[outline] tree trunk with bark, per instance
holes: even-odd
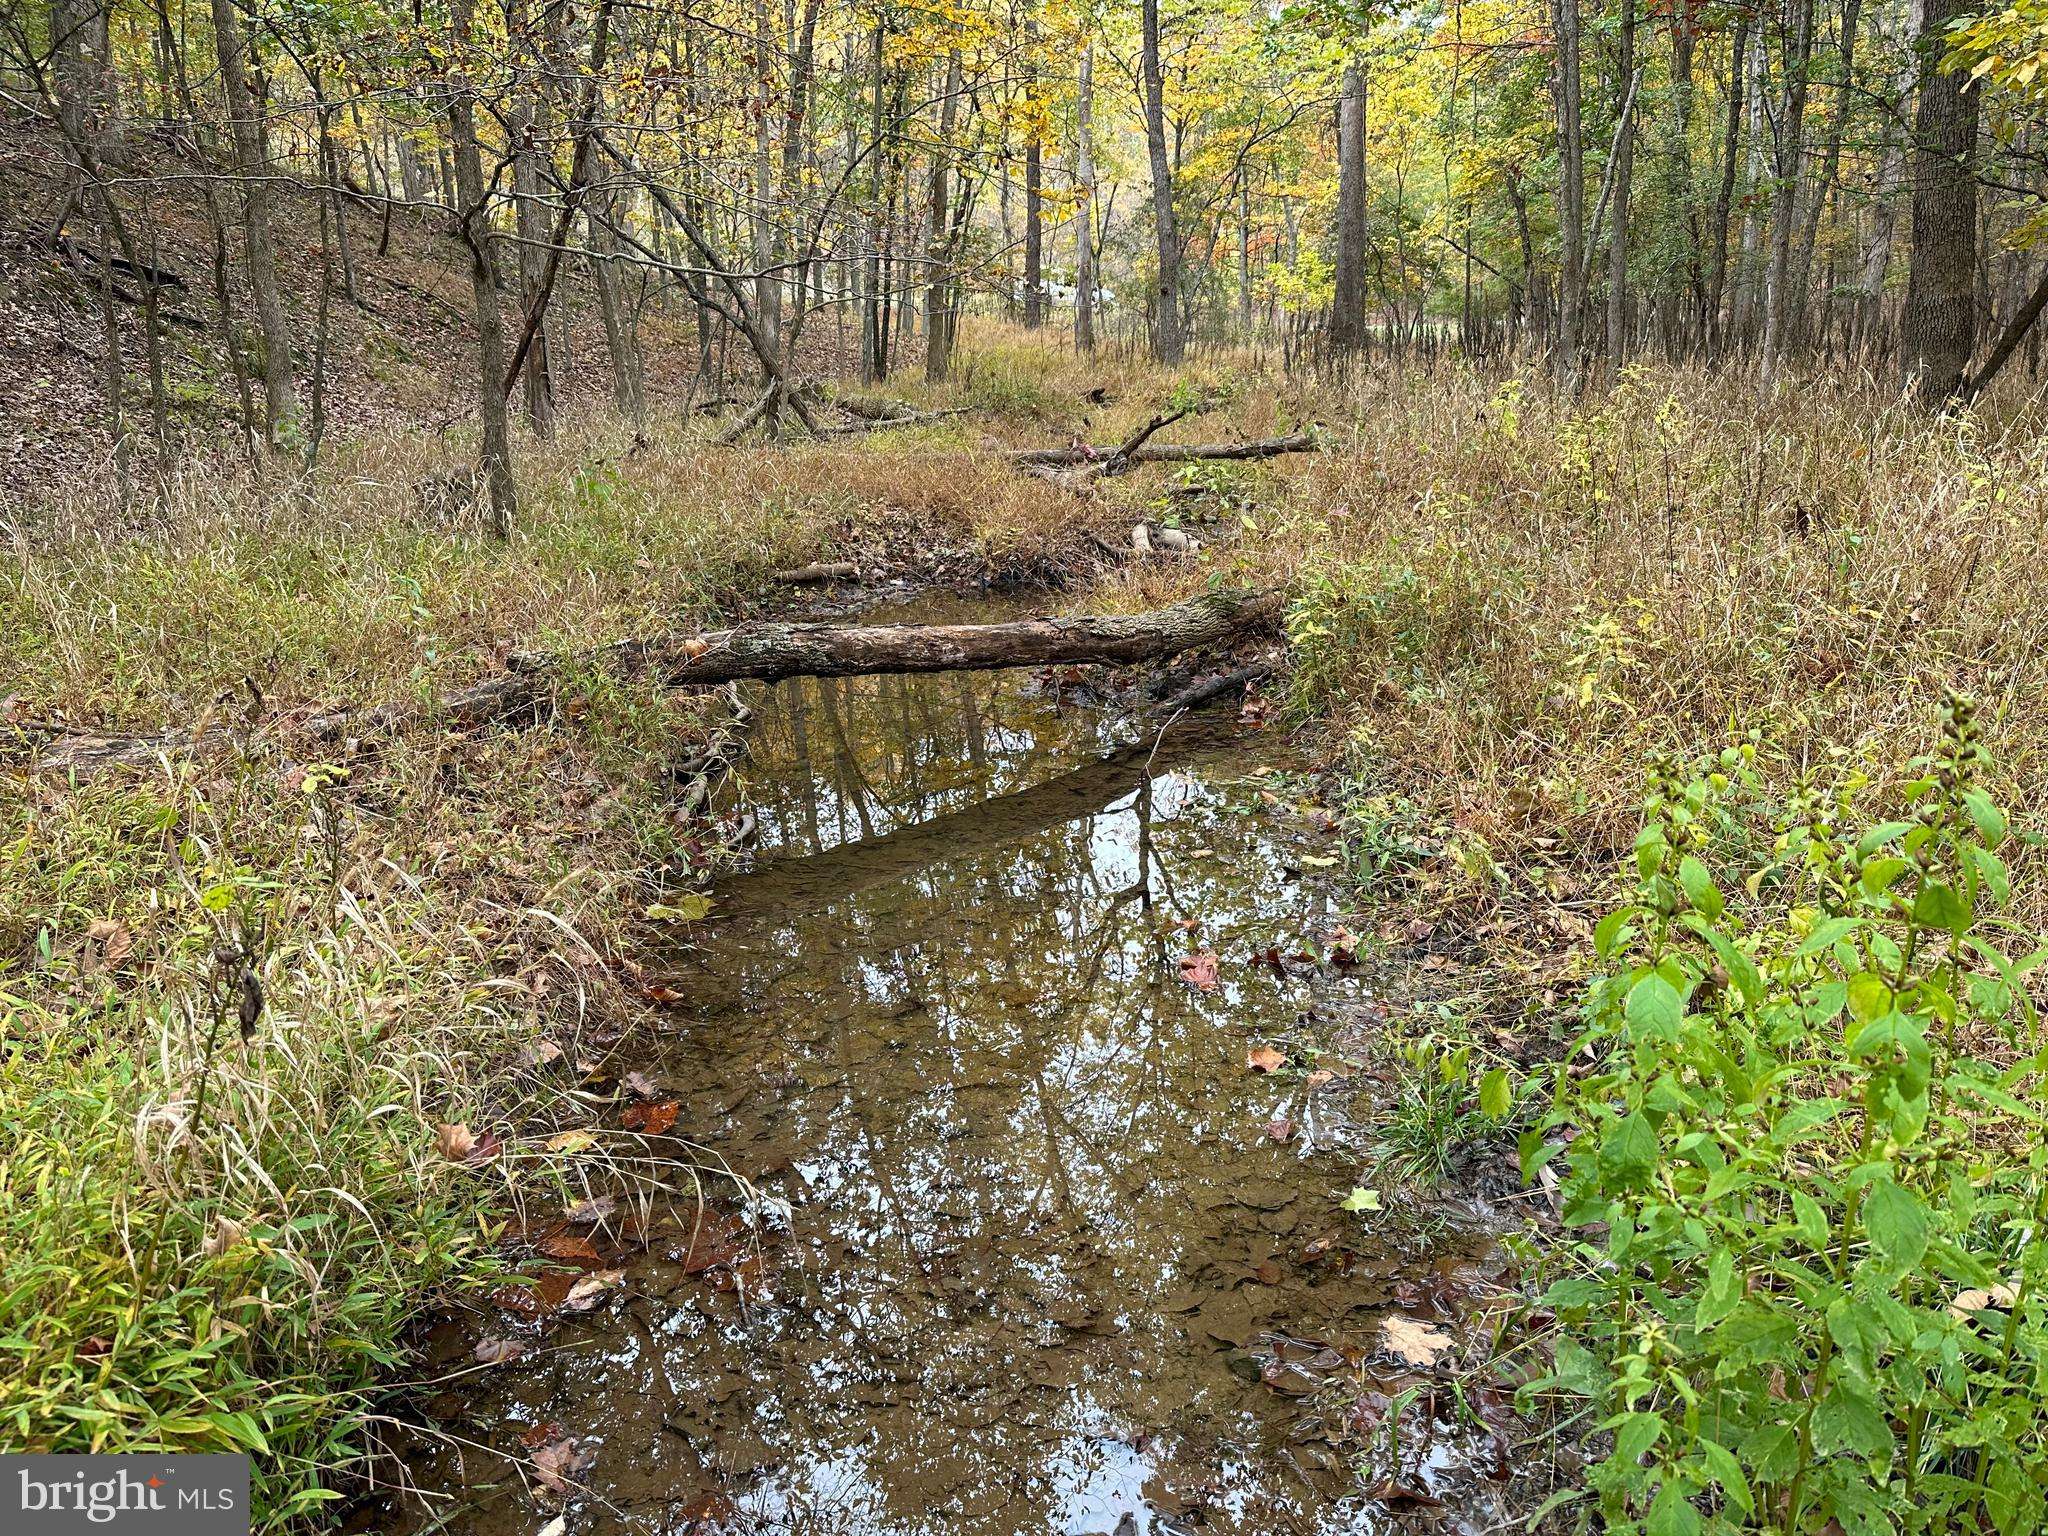
[[[296,429],[297,405],[290,329],[278,281],[270,169],[256,95],[251,82],[249,48],[232,0],[213,0],[211,5],[222,90],[229,119],[236,174],[241,183],[246,277],[264,344],[265,438],[272,451],[281,447]]]
[[[1171,367],[1183,362],[1185,350],[1181,310],[1180,240],[1173,198],[1173,182],[1166,135],[1159,0],[1142,0],[1141,72],[1143,79],[1143,114],[1152,186],[1157,274],[1152,351],[1156,360]]]
[[[1084,45],[1079,68],[1076,103],[1076,178],[1078,185],[1075,342],[1079,353],[1090,354],[1095,348],[1095,291],[1097,284],[1094,247],[1096,178],[1093,150],[1093,96],[1094,43],[1091,36]]]
[[[1629,232],[1638,80],[1635,61],[1636,15],[1634,0],[1620,0],[1617,80],[1622,96],[1621,118],[1616,130],[1612,184],[1612,220],[1608,254],[1608,289],[1606,313],[1606,351],[1610,368],[1618,375],[1627,353]]]
[[[1927,0],[1920,40],[1920,90],[1911,155],[1913,224],[1908,287],[1902,334],[1904,379],[1924,406],[1940,408],[1960,390],[1975,343],[1976,324],[1977,186],[1973,166],[1978,129],[1979,92],[1966,74],[1944,72],[1938,67],[1949,22],[1964,11],[1962,0]]]
[[[478,397],[481,434],[480,464],[492,532],[501,538],[509,537],[517,502],[511,463],[505,379],[505,343],[499,297],[496,252],[475,121],[475,88],[467,73],[473,21],[473,0],[451,0],[450,15],[459,71],[448,80],[448,112],[460,230],[470,252],[474,316],[478,347]]]
[[[1333,299],[1330,326],[1331,346],[1341,352],[1354,352],[1366,341],[1366,249],[1367,227],[1366,142],[1367,85],[1363,68],[1352,62],[1344,71],[1337,107],[1337,151],[1339,178]]]

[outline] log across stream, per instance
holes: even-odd
[[[1361,1402],[1400,1394],[1370,1363],[1390,1308],[1442,1322],[1445,1297],[1492,1263],[1486,1238],[1439,1209],[1421,1223],[1339,1209],[1369,1151],[1343,1079],[1311,1080],[1310,1067],[1368,1054],[1384,1010],[1366,968],[1260,963],[1332,926],[1327,832],[1262,796],[1290,758],[1278,732],[1244,732],[1229,708],[1142,729],[1052,697],[1023,673],[792,680],[760,690],[750,757],[724,795],[759,828],[750,866],[714,891],[717,907],[638,958],[680,998],[669,1033],[626,1052],[645,1101],[674,1105],[699,1161],[747,1181],[707,1175],[704,1200],[658,1201],[644,1230],[582,1229],[621,1281],[596,1310],[572,1316],[482,1310],[436,1331],[434,1367],[468,1374],[410,1407],[456,1439],[412,1441],[408,1468],[456,1533],[537,1533],[559,1512],[570,1532],[802,1531],[824,1535],[1377,1531],[1397,1517],[1357,1481]],[[1487,1453],[1444,1390],[1403,1421],[1404,1488],[1485,1510]],[[576,1442],[567,1500],[535,1481],[533,1447]],[[522,1342],[524,1357],[479,1371],[480,1339]],[[365,1529],[428,1528],[383,1506]],[[1267,1044],[1288,1061],[1269,1076],[1248,1063]]]

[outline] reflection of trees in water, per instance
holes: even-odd
[[[872,836],[1017,787],[1025,769],[1045,757],[1046,738],[1084,748],[1098,739],[1095,724],[1080,715],[1061,716],[1048,702],[1019,695],[1013,686],[987,674],[962,673],[942,678],[791,679],[759,693],[751,763],[744,775],[746,792],[760,813],[763,846],[821,850],[821,832],[830,829],[834,843]],[[998,691],[1004,694],[1000,712],[989,707]]]
[[[987,685],[964,676],[944,681],[785,684],[763,716],[750,779],[781,839],[816,849],[821,828],[873,840],[738,883],[709,960],[735,1005],[693,1036],[695,1080],[726,1084],[792,1053],[832,1084],[773,1106],[745,1132],[795,1149],[819,1196],[796,1225],[837,1268],[805,1277],[802,1304],[771,1311],[748,1334],[749,1376],[786,1414],[790,1477],[840,1485],[852,1473],[903,1527],[1008,1531],[1042,1523],[1014,1506],[1049,1500],[1080,1416],[1097,1400],[1141,1431],[1244,1404],[1244,1391],[1206,1350],[1156,1318],[1156,1298],[1258,1240],[1257,1218],[1210,1198],[1218,1187],[1284,1172],[1285,1154],[1260,1139],[1267,1086],[1244,1077],[1226,1023],[1294,1014],[1284,988],[1199,994],[1180,981],[1169,910],[1221,924],[1258,908],[1282,880],[1274,854],[1198,796],[1162,822],[1149,750],[1061,773],[988,726]],[[956,814],[952,824],[877,835],[1035,776],[1055,786]],[[1128,1313],[1134,1327],[1121,1337],[1085,1332]]]

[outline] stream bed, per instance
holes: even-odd
[[[1069,697],[1044,675],[963,674],[784,683],[758,692],[749,755],[722,792],[724,813],[753,827],[748,864],[714,890],[712,911],[640,963],[683,1001],[666,1036],[637,1045],[621,1101],[668,1109],[703,1173],[700,1196],[629,1199],[588,1231],[608,1293],[577,1315],[449,1318],[428,1341],[443,1384],[421,1398],[436,1432],[404,1443],[406,1473],[428,1499],[382,1505],[356,1528],[537,1533],[559,1514],[568,1533],[766,1532],[1098,1536],[1486,1529],[1501,1440],[1435,1373],[1382,1348],[1389,1315],[1450,1332],[1498,1264],[1483,1226],[1456,1207],[1397,1214],[1342,1209],[1372,1149],[1352,1110],[1387,1002],[1375,995],[1370,958],[1331,964],[1333,835],[1285,794],[1286,742],[1222,709],[1147,728]],[[486,1369],[470,1363],[481,1337],[516,1338],[520,1358]]]

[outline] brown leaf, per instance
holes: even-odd
[[[448,1160],[459,1162],[467,1160],[478,1146],[478,1138],[467,1125],[443,1123],[436,1127],[437,1145],[442,1156]]]
[[[1182,957],[1179,963],[1180,977],[1201,992],[1214,991],[1218,984],[1218,957],[1213,951],[1203,950]]]
[[[505,1336],[491,1336],[480,1340],[475,1347],[473,1353],[478,1363],[488,1366],[508,1363],[519,1358],[528,1352],[529,1345],[525,1341]]]
[[[660,1089],[646,1073],[636,1070],[626,1074],[622,1081],[622,1086],[628,1093],[637,1098],[651,1100],[659,1097]]]
[[[721,1527],[737,1513],[737,1507],[733,1500],[722,1492],[712,1491],[703,1494],[681,1507],[680,1514],[686,1524],[685,1529],[690,1531],[715,1529]]]
[[[569,1232],[556,1231],[541,1238],[535,1244],[537,1250],[548,1257],[571,1262],[585,1262],[595,1265],[601,1263],[600,1255],[589,1238]]]
[[[1442,1508],[1443,1501],[1423,1490],[1390,1478],[1377,1485],[1369,1496],[1375,1500],[1395,1508]]]
[[[573,1225],[593,1225],[608,1220],[616,1213],[617,1203],[615,1196],[603,1195],[577,1201],[566,1212],[565,1219]]]
[[[622,1285],[625,1277],[624,1269],[598,1270],[578,1278],[570,1288],[561,1303],[560,1310],[567,1312],[580,1312],[592,1310],[599,1305],[606,1293]]]
[[[1254,1072],[1271,1073],[1286,1065],[1288,1059],[1284,1053],[1270,1044],[1260,1044],[1247,1052],[1247,1064]]]
[[[666,1254],[670,1261],[679,1264],[685,1274],[695,1275],[718,1265],[730,1263],[741,1255],[740,1242],[745,1230],[741,1224],[729,1217],[711,1217],[694,1225],[685,1242],[672,1245]]]
[[[1271,1120],[1265,1130],[1269,1139],[1276,1142],[1285,1143],[1292,1139],[1294,1131],[1294,1124],[1291,1118],[1282,1117]]]
[[[651,1135],[662,1135],[668,1132],[678,1118],[679,1106],[673,1100],[653,1103],[638,1103],[628,1106],[621,1118],[625,1129]]]
[[[133,947],[133,935],[126,925],[114,920],[102,918],[92,922],[87,931],[88,939],[100,945],[104,960],[109,964],[116,964],[128,957]]]
[[[1380,1342],[1384,1351],[1416,1367],[1431,1367],[1455,1345],[1452,1337],[1432,1325],[1399,1313],[1391,1313],[1381,1321]]]
[[[566,1437],[533,1450],[532,1462],[535,1478],[546,1491],[564,1497],[569,1491],[569,1480],[588,1467],[595,1453],[581,1449],[573,1438]]]

